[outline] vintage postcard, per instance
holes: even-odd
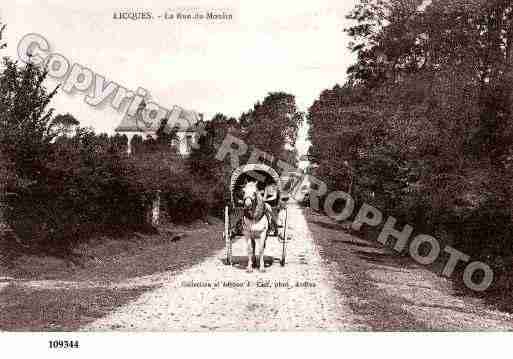
[[[499,0],[326,0],[307,2],[279,1],[113,1],[15,0],[0,4],[0,330],[7,335],[20,332],[54,333],[46,343],[49,350],[80,350],[80,337],[57,333],[154,332],[164,333],[259,332],[505,332],[513,329],[513,105],[513,3]]]

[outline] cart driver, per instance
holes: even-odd
[[[265,202],[272,202],[276,200],[278,192],[276,184],[271,184],[266,186],[264,192],[263,197]]]
[[[277,235],[279,225],[278,220],[277,210],[273,209],[268,203],[276,200],[278,195],[278,189],[276,184],[270,184],[265,187],[263,197],[266,204],[268,221],[270,226],[270,232]]]

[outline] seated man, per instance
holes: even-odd
[[[271,184],[266,186],[263,196],[264,200],[266,203],[268,222],[269,220],[269,232],[273,235],[278,235],[278,227],[279,227],[277,211],[276,206],[273,208],[269,203],[276,202],[278,195],[278,190],[276,184]]]
[[[277,186],[276,184],[270,184],[265,187],[264,193],[263,195],[264,201],[269,202],[275,201],[277,198],[278,193]]]

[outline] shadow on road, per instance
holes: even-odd
[[[246,256],[232,256],[232,263],[231,265],[235,268],[243,270],[246,270],[248,263],[248,257]],[[264,266],[267,268],[272,266],[275,262],[279,262],[279,259],[269,256],[264,256]],[[228,265],[226,258],[221,259],[221,261],[224,265]],[[258,263],[254,259],[253,264],[253,268],[257,268]]]
[[[102,317],[119,307],[137,298],[146,291],[155,289],[155,287],[143,287],[128,289],[89,288],[81,289],[35,289],[12,284],[3,289],[1,296],[0,330],[5,331],[76,331],[82,326]]]
[[[419,265],[408,256],[402,255],[376,241],[377,233],[358,233],[356,237],[348,225],[335,223],[327,217],[305,210],[308,225],[324,261],[331,266],[336,266],[337,270],[332,273],[338,277],[337,288],[343,296],[347,296],[352,310],[362,318],[362,323],[377,331],[402,330],[488,330],[492,328],[510,328],[508,317],[499,312],[492,312],[493,307],[487,305],[475,295],[439,275],[441,268],[436,262],[432,267]]]
[[[219,239],[222,226],[209,226],[186,232],[179,241],[171,241],[171,236],[165,234],[129,240],[102,240],[97,247],[93,247],[97,260],[86,261],[83,267],[64,267],[51,258],[28,258],[24,260],[42,264],[37,267],[31,263],[31,270],[20,270],[0,287],[0,330],[13,331],[72,331],[106,315],[131,301],[136,299],[146,292],[154,290],[167,282],[171,274],[177,274],[201,262],[223,248],[224,242]],[[55,262],[54,266],[48,265]]]
[[[397,256],[375,242],[351,236],[348,232],[348,227],[341,224],[333,223],[330,219],[305,210],[305,216],[311,233],[324,262],[331,265],[335,265],[337,270],[331,273],[337,278],[336,287],[341,296],[347,297],[349,305],[359,319],[358,324],[375,331],[403,331],[408,330],[419,331],[428,329],[423,323],[418,321],[401,307],[406,303],[402,298],[392,297],[376,285],[376,281],[369,277],[367,272],[380,266],[386,266],[398,269],[404,269],[406,264],[404,259]]]

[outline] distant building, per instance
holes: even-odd
[[[172,145],[177,149],[177,153],[186,156],[190,154],[194,145],[198,140],[198,125],[203,122],[203,114],[193,111],[186,110],[178,106],[174,106],[168,116],[168,124],[173,125],[180,124],[179,129],[176,134],[178,138],[173,141]],[[156,134],[160,126],[160,121],[154,121],[144,122],[142,114],[145,108],[140,108],[135,115],[130,116],[126,113],[119,126],[114,131],[121,135],[126,135],[128,139],[128,153],[132,153],[130,144],[134,136],[138,135],[145,139],[149,136],[156,139]]]
[[[310,166],[311,166],[311,163],[307,155],[301,155],[298,162],[298,169],[303,170],[304,170]]]

